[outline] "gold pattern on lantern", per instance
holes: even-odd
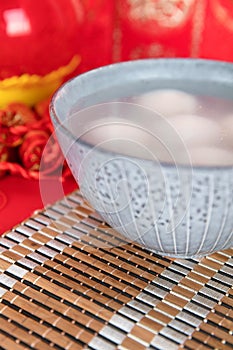
[[[169,57],[175,57],[175,51],[170,48],[162,46],[161,44],[157,43],[153,43],[153,44],[146,46],[139,46],[135,48],[131,51],[130,58],[131,59],[137,59],[146,57],[150,58]]]
[[[130,16],[132,20],[155,20],[160,26],[165,27],[172,27],[170,28],[176,27],[182,24],[186,21],[188,17],[191,12],[191,7],[195,0],[128,0],[130,7]]]
[[[223,5],[222,5],[220,0],[213,0],[212,2],[211,0],[212,10],[216,18],[221,24],[224,27],[231,31],[233,31],[233,1],[229,1],[229,6],[231,6],[231,9],[227,8]]]

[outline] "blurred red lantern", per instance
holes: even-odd
[[[74,73],[80,61],[79,52],[79,30],[83,24],[84,18],[84,10],[80,0],[45,0],[41,1],[21,0],[9,0],[0,2],[0,41],[1,45],[0,54],[0,108],[10,102],[15,101],[23,102],[32,105],[45,98],[55,90],[67,76]]]

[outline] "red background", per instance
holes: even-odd
[[[84,11],[84,22],[77,28],[78,44],[77,50],[81,56],[82,61],[77,73],[81,73],[94,68],[114,62],[149,57],[199,57],[230,61],[233,61],[233,1],[227,0],[183,0],[178,1],[148,0],[76,0]],[[38,180],[28,180],[17,177],[9,176],[0,180],[0,234],[32,214],[34,210],[42,208],[48,201],[41,198]],[[51,193],[49,201],[55,201],[65,194],[74,190],[77,186],[73,179],[69,177],[64,184],[64,193],[56,192],[56,180],[46,180]]]

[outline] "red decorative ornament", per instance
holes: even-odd
[[[32,109],[24,104],[16,103],[8,105],[5,109],[0,109],[0,178],[7,174],[12,174],[35,179],[44,178],[53,176],[60,177],[62,180],[71,174],[64,160],[62,153],[53,133],[52,125],[48,117],[48,108],[49,100],[41,102]]]
[[[80,60],[79,53],[79,41],[80,43],[79,31],[83,24],[84,20],[84,10],[80,0],[60,0],[56,1],[52,0],[35,1],[27,0],[9,0],[0,2],[0,41],[1,45],[0,54],[0,108],[13,101],[17,101],[32,105],[45,98],[53,92],[62,82],[68,76],[74,74]]]

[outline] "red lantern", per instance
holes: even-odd
[[[10,102],[15,101],[23,102],[32,105],[45,98],[55,90],[68,75],[74,74],[80,60],[79,53],[79,30],[83,24],[84,18],[84,10],[80,0],[45,0],[41,1],[21,0],[9,0],[0,2],[0,108]]]

